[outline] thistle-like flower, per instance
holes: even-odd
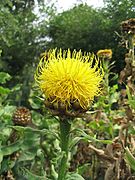
[[[73,110],[78,110],[78,108],[83,109],[88,109],[91,103],[94,99],[94,97],[99,95],[101,91],[101,82],[103,78],[104,73],[99,61],[93,54],[87,53],[82,54],[81,50],[78,52],[75,50],[71,53],[70,49],[62,51],[61,49],[57,50],[58,49],[51,49],[53,50],[46,51],[40,61],[35,74],[35,79],[39,86],[45,96],[46,101],[46,105],[52,107],[60,108],[64,110],[75,109]]]
[[[112,50],[110,49],[103,49],[105,50],[100,50],[97,52],[97,56],[103,58],[111,59],[112,57]]]

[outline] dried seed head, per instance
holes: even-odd
[[[122,32],[124,33],[131,34],[135,34],[135,18],[131,18],[131,19],[124,21],[121,23]]]
[[[31,123],[32,118],[31,120],[31,114],[29,110],[30,109],[28,109],[24,107],[19,107],[19,109],[18,107],[13,115],[13,121],[15,125],[26,126]]]

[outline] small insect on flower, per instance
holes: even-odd
[[[53,50],[46,51],[40,61],[35,74],[35,79],[44,95],[47,101],[47,103],[55,104],[55,107],[61,107],[64,109],[68,110],[73,108],[75,110],[74,108],[75,104],[82,109],[88,109],[88,108],[93,100],[94,100],[94,96],[98,96],[100,94],[101,90],[101,85],[100,87],[103,77],[104,73],[99,61],[94,55],[95,54],[85,53],[83,54],[80,49],[78,52],[75,50],[71,53],[70,49],[61,51],[61,49],[57,50],[58,49],[51,49]]]

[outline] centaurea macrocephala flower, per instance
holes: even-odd
[[[103,77],[104,73],[100,63],[98,59],[93,55],[95,54],[86,53],[82,53],[81,50],[77,52],[75,49],[72,53],[71,53],[70,49],[62,51],[61,49],[57,50],[58,49],[51,49],[53,50],[46,51],[40,61],[36,71],[35,78],[35,79],[46,98],[47,99],[53,103],[56,102],[57,104],[59,103],[63,103],[66,107],[67,109],[71,107],[73,102],[78,102],[80,105],[82,109],[87,109],[90,105],[91,103],[94,99],[94,97],[99,95],[101,91],[101,85],[100,87]]]

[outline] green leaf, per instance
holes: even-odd
[[[30,161],[34,159],[36,155],[36,153],[28,152],[27,151],[23,153],[19,156],[18,162],[25,161]]]
[[[0,48],[0,56],[1,58],[2,51]]]
[[[3,154],[1,150],[0,151],[0,164],[3,160]]]
[[[58,174],[55,169],[53,163],[51,166],[51,173],[52,177],[56,180],[58,179]]]
[[[0,116],[4,114],[4,109],[0,109]]]
[[[0,126],[0,140],[4,140],[8,139],[11,133],[11,129],[6,127],[2,127],[2,129]]]
[[[69,173],[66,175],[66,179],[64,180],[84,180],[84,178],[80,175],[76,173]]]
[[[7,105],[3,108],[4,110],[4,114],[7,115],[12,116],[12,115],[16,108],[16,106],[13,106]]]
[[[0,72],[0,83],[2,84],[7,83],[5,82],[11,79],[11,77],[8,73],[2,72]]]
[[[49,134],[53,136],[58,139],[59,139],[58,135],[50,130],[46,129],[44,129],[40,130],[29,127],[15,126],[8,126],[20,132],[24,133],[25,132],[29,132],[43,134]]]
[[[0,88],[0,94],[4,94],[2,95],[9,94],[10,93],[10,89],[2,87],[1,85]]]
[[[23,140],[21,140],[17,141],[17,142],[12,144],[8,146],[3,146],[1,149],[3,156],[11,155],[13,153],[19,150],[21,145],[23,142]]]
[[[24,177],[30,180],[43,180],[48,179],[44,176],[39,176],[34,174],[27,169],[25,168],[21,168],[22,172],[23,170],[23,175],[26,176]]]
[[[28,98],[30,99],[28,100],[30,104],[33,109],[39,109],[41,106],[42,101],[38,98],[34,97],[36,98],[33,97],[32,98]]]
[[[90,141],[92,141],[106,144],[111,144],[112,142],[112,140],[104,140],[96,139],[96,137],[92,136],[91,136],[87,134],[81,129],[74,129],[77,130],[81,135],[82,136],[83,136],[85,140]]]
[[[22,84],[18,84],[11,89],[12,92],[17,91],[19,91],[21,88]]]
[[[77,168],[77,172],[81,175],[82,175],[88,172],[91,166],[91,164],[90,163],[86,163],[82,165]]]
[[[128,86],[126,86],[127,93],[128,97],[128,102],[131,108],[135,109],[135,96],[132,96],[131,94]]]
[[[7,172],[10,168],[11,167],[10,164],[11,166],[9,158],[3,158],[2,163],[1,161],[0,174],[4,173],[2,172]],[[9,168],[9,166],[10,166],[10,167]]]
[[[109,100],[110,104],[117,102],[119,98],[119,93],[117,92],[113,92],[115,93],[111,93],[113,94],[111,95]]]
[[[126,147],[125,150],[125,159],[126,161],[130,166],[134,171],[135,169],[135,158],[130,151],[128,147]]]
[[[70,151],[80,140],[84,139],[84,137],[76,137],[70,141],[69,147]]]

